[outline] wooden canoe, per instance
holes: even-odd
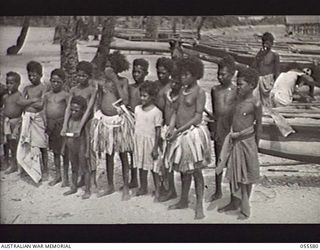
[[[259,144],[259,152],[270,155],[294,160],[300,161],[308,163],[320,164],[320,119],[306,118],[288,118],[286,119],[295,131],[295,133],[291,134],[286,137],[282,136],[279,130],[276,126],[271,118],[264,116],[263,119],[263,130]]]

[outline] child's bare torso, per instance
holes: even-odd
[[[275,52],[271,51],[269,51],[263,58],[259,64],[259,69],[258,69],[261,76],[272,74],[275,74],[275,61],[277,56]]]
[[[23,111],[23,108],[17,104],[17,101],[22,97],[21,93],[17,91],[17,92],[14,93],[10,95],[6,95],[4,99],[4,106],[3,113],[4,111],[4,116],[9,118],[11,119],[20,117]]]
[[[27,99],[35,98],[39,98],[40,100],[41,101],[43,97],[46,90],[46,87],[41,83],[38,85],[33,85],[27,86],[25,90]],[[40,112],[43,108],[44,107],[35,106],[36,103],[29,106],[25,109],[25,111],[35,113]]]
[[[135,107],[141,104],[140,95],[139,85],[135,83],[136,84],[130,84],[129,87],[129,105],[131,108],[133,112],[135,108]]]
[[[182,89],[180,92],[180,94],[178,102],[179,102],[177,111],[176,126],[178,128],[182,127],[184,125],[192,119],[193,119],[196,113],[196,99],[199,97],[200,87],[197,85],[187,92]]]
[[[100,94],[102,95],[101,100],[100,108],[102,113],[105,115],[109,116],[113,116],[118,114],[117,110],[115,108],[112,104],[118,100],[120,99],[120,93],[119,95],[116,85],[115,87],[115,83],[109,80],[106,80],[100,88]],[[123,84],[122,80],[120,80],[120,84]]]
[[[239,132],[253,125],[256,119],[255,116],[256,101],[254,97],[252,96],[251,96],[243,100],[239,100],[236,104],[233,118],[232,127],[233,131],[235,132]]]
[[[213,107],[213,112],[217,117],[218,120],[220,117],[231,116],[236,102],[237,91],[237,87],[231,84],[230,86],[226,88],[221,86],[219,86],[212,88],[212,95],[214,100]]]
[[[90,85],[87,86],[83,88],[78,86],[72,88],[70,92],[72,94],[70,95],[77,96],[81,96],[86,99],[87,103],[88,103],[91,97],[93,90],[92,91],[92,86]]]
[[[67,105],[67,102],[69,95],[68,93],[64,91],[61,91],[57,93],[52,92],[48,93],[47,97],[46,110],[46,117],[52,119],[56,119],[63,118],[64,116]]]

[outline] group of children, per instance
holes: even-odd
[[[204,182],[202,171],[212,160],[210,135],[214,140],[216,163],[216,189],[209,201],[214,201],[222,197],[221,185],[223,168],[227,168],[226,176],[230,182],[231,200],[227,206],[220,208],[218,212],[223,212],[240,209],[239,219],[247,219],[250,215],[249,199],[253,184],[259,179],[259,166],[257,148],[261,126],[262,109],[259,98],[254,97],[252,93],[258,83],[258,74],[252,67],[238,71],[236,87],[231,81],[235,73],[235,60],[230,56],[222,59],[218,66],[218,79],[221,85],[213,87],[211,92],[212,108],[210,115],[214,122],[214,128],[210,133],[202,115],[205,111],[206,95],[198,82],[204,75],[204,64],[197,58],[193,57],[173,59],[162,57],[156,63],[158,81],[147,81],[149,63],[141,58],[133,60],[132,75],[135,82],[131,84],[120,73],[129,69],[129,64],[125,56],[116,51],[108,56],[103,78],[97,79],[94,74],[94,66],[90,63],[82,60],[77,67],[77,85],[68,90],[64,71],[56,68],[51,72],[50,86],[46,87],[41,81],[42,67],[40,63],[32,61],[27,64],[28,75],[31,85],[27,86],[21,94],[18,89],[20,82],[20,75],[15,72],[7,73],[6,88],[1,88],[1,99],[4,134],[2,143],[4,147],[5,163],[9,163],[9,149],[12,157],[11,167],[5,172],[9,174],[18,170],[18,164],[36,181],[48,179],[48,147],[54,154],[55,178],[48,184],[53,186],[62,181],[62,187],[69,185],[68,168],[70,161],[72,173],[70,188],[64,195],[74,194],[80,186],[85,186],[83,199],[89,198],[91,185],[96,183],[96,170],[103,153],[106,160],[107,186],[97,194],[99,198],[115,192],[114,177],[114,154],[118,152],[121,160],[123,181],[122,199],[127,201],[130,197],[129,189],[137,188],[136,196],[146,195],[148,191],[148,171],[152,173],[155,188],[154,201],[163,202],[177,197],[174,181],[174,172],[181,172],[181,195],[179,201],[168,209],[182,209],[188,207],[189,194],[192,178],[194,179],[196,195],[195,220],[204,218],[203,204]],[[63,167],[61,172],[61,156],[63,156]]]

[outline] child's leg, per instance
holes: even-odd
[[[158,202],[159,201],[160,193],[160,178],[159,174],[153,171],[152,172],[154,182],[155,190],[155,195],[154,202]]]
[[[49,183],[50,186],[54,186],[55,185],[61,181],[61,163],[60,154],[54,153],[54,159],[55,171],[56,171],[54,180],[53,180],[50,182]]]
[[[240,200],[237,198],[235,196],[232,192],[231,194],[231,198],[230,203],[229,203],[225,206],[221,208],[218,209],[218,212],[226,212],[236,210],[239,208],[240,204]],[[231,184],[230,186],[230,190],[232,190],[231,188]]]
[[[221,198],[222,196],[222,187],[221,189],[223,173],[220,174],[215,174],[215,193],[209,198],[209,202],[212,202],[216,200]],[[216,165],[217,167],[218,163],[222,146],[218,141],[215,141],[214,149],[215,153],[216,161]]]
[[[170,208],[167,209],[183,209],[188,207],[188,197],[191,184],[192,176],[191,174],[187,173],[181,173],[181,181],[182,185],[181,196],[179,202],[168,207]]]
[[[128,200],[130,199],[129,190],[129,165],[127,152],[122,152],[124,153],[119,153],[120,158],[122,165],[123,184],[123,189],[122,200]]]
[[[66,149],[65,149],[63,157],[63,172],[62,185],[60,186],[65,187],[69,185],[68,177],[69,165],[69,151]]]
[[[249,218],[250,214],[250,210],[249,197],[248,192],[249,194],[248,187],[249,185],[251,186],[251,184],[245,184],[240,184],[241,193],[241,197],[240,214],[238,218],[239,219],[241,220]],[[250,190],[252,188],[250,187],[249,187]]]
[[[201,169],[196,169],[195,171],[194,169],[193,175],[195,183],[196,199],[196,206],[195,219],[201,219],[205,217],[203,210],[203,204],[204,186],[204,180],[203,176],[202,171]]]
[[[8,141],[8,150],[10,149],[12,157],[11,163],[11,167],[4,173],[9,174],[10,174],[17,171],[18,169],[17,159],[16,155],[18,142],[17,141],[17,140],[12,139]],[[9,161],[9,150],[8,152],[8,163]]]
[[[48,179],[48,153],[46,148],[40,148],[41,153],[42,157],[42,181],[47,181]]]
[[[144,195],[148,193],[148,172],[147,170],[139,169],[140,184],[140,188],[138,190],[136,194],[136,196],[139,196]]]
[[[9,166],[9,144],[7,143],[5,143],[1,146],[3,146],[3,150],[4,154],[3,162],[1,162],[1,169],[3,169],[3,170],[8,168]]]
[[[79,160],[77,152],[72,152],[70,149],[69,151],[69,155],[71,164],[72,172],[72,177],[71,186],[70,190],[62,194],[64,195],[68,195],[73,194],[77,192],[77,184],[78,176],[79,164]]]
[[[175,199],[177,196],[177,195],[174,182],[174,171],[168,172],[170,171],[166,170],[168,178],[169,189],[166,195],[161,197],[160,197],[159,201],[162,202],[163,202],[167,201],[171,199]]]
[[[135,188],[138,187],[138,182],[137,178],[138,180],[137,173],[137,168],[134,168],[133,155],[133,153],[131,152],[129,152],[130,158],[131,168],[130,172],[131,170],[131,180],[129,186],[130,190],[131,188]]]
[[[98,194],[98,197],[102,197],[108,195],[109,195],[115,192],[114,185],[114,154],[111,155],[107,154],[106,155],[106,169],[107,175],[108,185],[107,189],[103,191],[104,192]]]

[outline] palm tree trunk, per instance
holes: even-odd
[[[103,71],[105,67],[106,61],[106,57],[109,53],[110,49],[110,45],[114,34],[116,17],[114,16],[106,16],[103,23],[103,28],[100,42],[96,53],[92,61],[92,63],[96,65],[96,66],[99,71]]]
[[[66,75],[66,81],[69,88],[76,85],[76,67],[78,63],[77,43],[76,36],[76,18],[73,16],[64,16],[60,18],[61,33],[61,38],[60,42],[61,50],[60,52],[61,56],[61,68],[65,71]]]
[[[158,39],[158,30],[159,22],[160,20],[158,16],[149,16],[147,17],[146,26],[146,37],[149,38],[156,40]]]
[[[23,25],[19,36],[17,40],[16,45],[14,45],[8,48],[7,51],[7,55],[16,55],[20,51],[24,44],[26,38],[30,23],[30,17],[25,15]]]

